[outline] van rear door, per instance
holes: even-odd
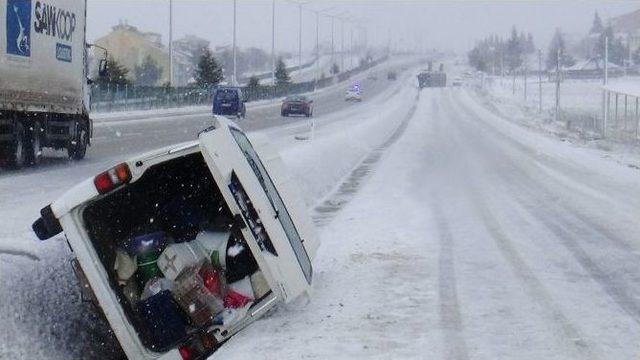
[[[202,133],[199,138],[202,153],[232,212],[241,216],[247,226],[242,230],[246,240],[273,291],[280,294],[284,301],[288,302],[309,289],[312,278],[312,270],[311,263],[295,223],[287,207],[263,162],[244,133],[232,125],[228,126],[228,120],[218,118],[218,127],[214,130]]]

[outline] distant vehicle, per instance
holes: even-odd
[[[227,115],[236,116],[239,118],[244,118],[246,114],[245,100],[240,88],[231,86],[222,86],[215,88],[213,98],[213,115]]]
[[[452,81],[452,86],[457,87],[462,86],[463,82],[462,78],[460,77],[455,77]]]
[[[30,1],[0,0],[0,40],[0,160],[0,164],[16,168],[38,164],[42,157],[42,148],[66,149],[69,157],[75,160],[84,158],[92,136],[93,125],[90,115],[90,100],[89,59],[87,48],[94,45],[86,44],[86,0],[71,0],[43,3]],[[107,62],[105,58],[99,60],[99,76],[107,76]]]
[[[387,79],[390,80],[396,80],[397,76],[396,72],[394,71],[389,71],[387,75]]]
[[[345,91],[345,101],[355,101],[359,102],[362,101],[362,97],[361,92],[359,89],[353,88],[351,88]]]
[[[422,72],[417,76],[420,88],[431,87],[446,87],[446,73],[442,72],[427,71]]]
[[[76,257],[72,262],[72,268],[79,280],[83,294],[101,309],[128,358],[148,360],[205,359],[227,340],[280,303],[288,303],[310,290],[312,282],[312,261],[318,246],[310,217],[277,152],[263,135],[255,134],[249,139],[231,120],[215,115],[212,127],[200,133],[198,141],[176,145],[137,156],[77,185],[42,210],[33,228],[39,238],[45,240],[63,232]]]
[[[307,117],[311,117],[313,113],[313,101],[307,97],[302,95],[292,95],[294,96],[289,96],[284,99],[281,108],[281,116],[286,117],[293,114],[304,115]]]

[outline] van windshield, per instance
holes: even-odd
[[[308,283],[311,284],[312,276],[312,266],[299,234],[290,216],[284,203],[270,177],[256,152],[247,137],[241,131],[231,128],[232,134],[245,156],[275,210],[278,214],[278,218],[288,238]]]

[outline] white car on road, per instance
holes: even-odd
[[[345,101],[356,101],[358,102],[362,101],[362,97],[361,92],[359,89],[351,88],[345,91]]]
[[[312,261],[318,245],[307,210],[288,177],[279,155],[268,144],[265,137],[253,136],[249,139],[232,121],[215,115],[214,126],[200,133],[197,141],[163,149],[133,158],[80,183],[43,209],[33,228],[40,239],[48,239],[63,231],[75,256],[74,268],[83,288],[102,310],[129,359],[198,359],[207,357],[225,341],[280,302],[289,302],[310,289],[312,278]],[[223,246],[202,256],[201,235],[211,230],[209,241],[222,232]],[[189,260],[197,259],[196,273],[190,268],[177,274]],[[240,280],[229,277],[242,273]]]

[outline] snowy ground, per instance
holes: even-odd
[[[373,100],[316,118],[316,133],[312,141],[296,141],[293,136],[309,133],[307,120],[262,131],[273,140],[301,187],[305,202],[309,205],[323,242],[314,263],[314,285],[312,295],[277,309],[227,342],[212,359],[350,358],[405,359],[627,359],[640,357],[640,224],[640,172],[595,150],[554,137],[501,116],[470,88],[423,89],[418,95],[413,74],[407,74]],[[9,225],[0,229],[1,316],[0,358],[112,358],[115,343],[106,326],[77,301],[77,289],[66,260],[70,257],[61,238],[38,244],[28,227],[40,207],[102,164],[88,162],[45,173],[31,172],[0,177],[0,217]]]
[[[613,159],[623,165],[635,168],[640,168],[640,142],[635,136],[635,123],[633,119],[634,100],[630,100],[629,118],[626,123],[622,120],[623,108],[623,97],[619,99],[620,111],[620,120],[615,123],[612,97],[610,122],[607,137],[603,139],[601,129],[601,111],[602,99],[601,80],[582,80],[570,79],[563,82],[561,86],[561,100],[562,118],[558,121],[554,121],[555,87],[553,83],[543,82],[543,113],[539,112],[538,84],[536,79],[529,79],[528,92],[528,99],[524,102],[523,91],[523,82],[520,77],[516,83],[516,94],[512,94],[512,80],[508,78],[485,78],[485,86],[481,89],[479,79],[467,81],[465,86],[473,88],[483,104],[497,114],[523,126],[539,132],[549,134],[562,140],[595,151],[600,157]],[[615,86],[636,85],[640,80],[636,77],[610,78],[610,85]]]
[[[639,227],[636,220],[640,207],[639,173],[581,148],[520,128],[484,109],[465,89],[423,90],[416,112],[403,136],[376,161],[366,164],[358,192],[327,226],[320,228],[323,243],[315,263],[315,283],[313,297],[280,309],[231,340],[214,358],[250,359],[308,358],[523,359],[626,359],[640,356],[637,339],[640,334]],[[362,177],[361,166],[353,172]]]

